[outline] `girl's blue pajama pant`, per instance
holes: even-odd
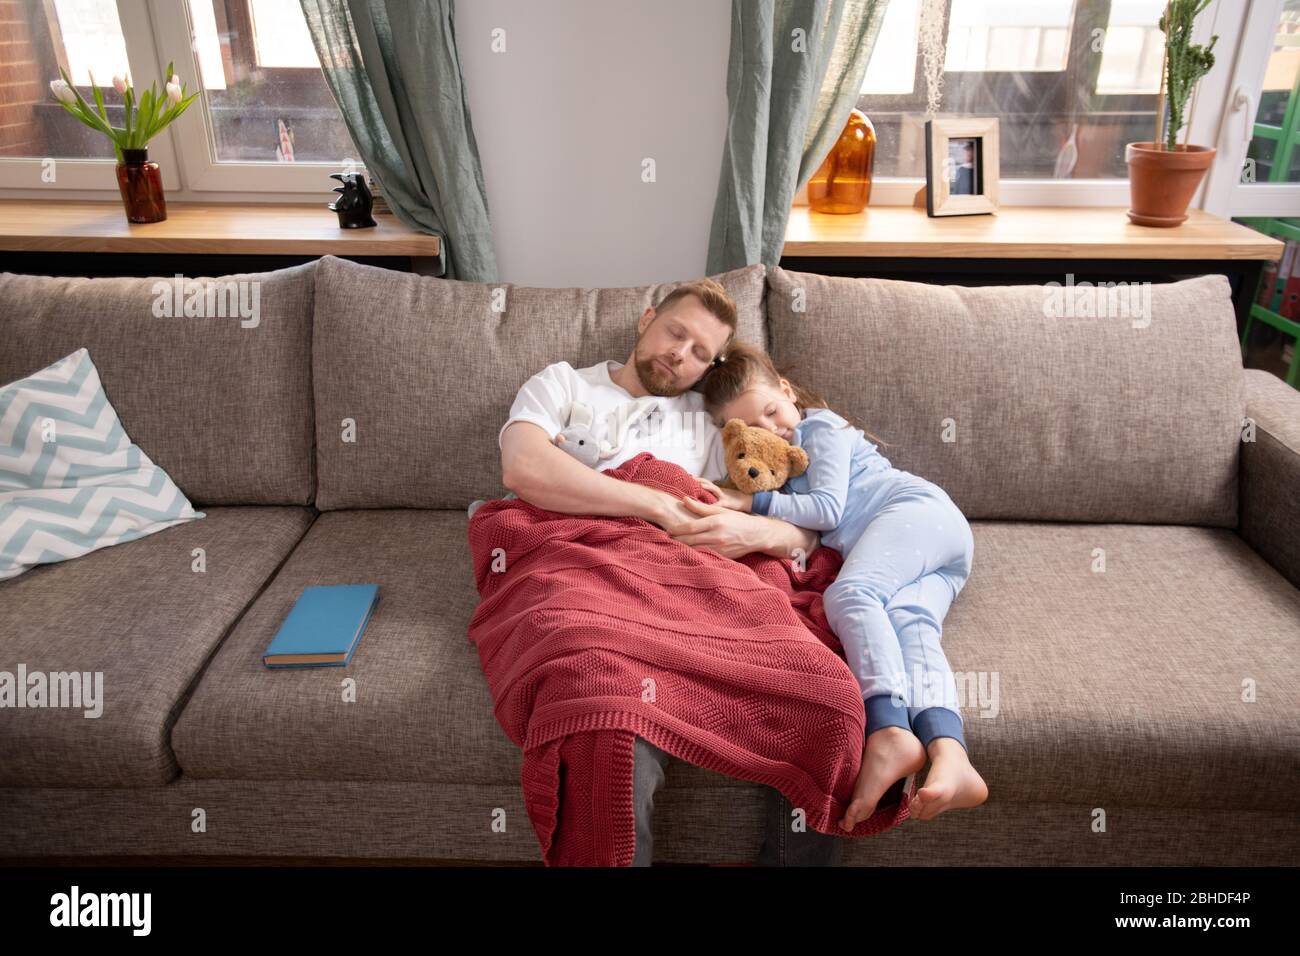
[[[974,548],[972,532],[962,513],[940,487],[916,479],[888,494],[880,507],[869,505],[835,529],[844,563],[835,582],[824,593],[824,609],[863,691],[867,735],[888,725],[912,730],[926,747],[937,736],[953,737],[966,747],[958,705],[954,676],[940,645],[943,618],[969,576]]]

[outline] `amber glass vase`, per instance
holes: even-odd
[[[851,113],[842,133],[819,168],[807,184],[809,205],[814,212],[837,214],[859,213],[867,206],[871,187],[874,156],[877,139],[873,125],[867,116],[855,108]]]
[[[117,165],[116,174],[128,221],[134,223],[149,223],[162,221],[167,218],[166,207],[159,164],[147,160],[147,148],[122,150],[123,162]]]

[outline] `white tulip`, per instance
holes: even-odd
[[[61,103],[72,104],[76,102],[76,97],[70,86],[63,79],[58,79],[50,82],[50,87],[54,95]]]
[[[120,94],[124,94],[127,88],[127,83],[125,77],[121,75],[114,75],[113,80],[113,85],[116,91]]]
[[[177,83],[168,82],[165,87],[168,106],[174,106],[181,100],[182,96],[181,86]]]

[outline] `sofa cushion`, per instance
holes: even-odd
[[[961,710],[972,758],[997,801],[1272,810],[1295,809],[1300,801],[1286,788],[1258,787],[1258,781],[1300,773],[1294,708],[1286,691],[1300,676],[1300,594],[1230,531],[1194,527],[976,522],[974,572],[945,620],[943,645],[961,687],[970,674],[996,696],[966,695]],[[517,785],[523,758],[495,720],[492,699],[466,628],[478,600],[465,550],[467,519],[459,511],[373,510],[324,513],[210,662],[173,731],[173,748],[187,777],[241,780],[418,781]],[[269,671],[259,657],[304,586],[356,582],[379,583],[380,600],[350,667]],[[667,775],[668,787],[750,785],[674,759]],[[356,680],[356,702],[343,701],[343,678]],[[1105,572],[1093,572],[1096,548],[1105,550]],[[1242,699],[1247,678],[1257,686],[1256,702]]]
[[[988,784],[990,803],[1069,803],[1080,806],[1080,827],[1087,827],[1089,807],[1133,807],[1297,811],[1300,797],[1293,788],[1268,783],[1300,777],[1300,726],[1293,689],[1300,684],[1300,593],[1230,530],[1178,526],[973,522],[975,549],[971,576],[943,622],[942,644],[958,684],[965,735],[973,764]],[[718,786],[729,778],[675,761],[667,773],[669,787]],[[982,681],[984,699],[973,690]]]
[[[264,507],[211,507],[204,519],[171,527],[151,536],[104,549],[70,561],[40,566],[17,578],[0,582],[0,670],[14,676],[71,672],[101,674],[102,694],[100,716],[86,717],[93,707],[29,707],[0,710],[0,787],[147,787],[164,785],[178,773],[169,743],[171,725],[210,655],[312,521],[310,508]],[[195,549],[203,549],[201,571],[196,569]]]
[[[607,359],[626,360],[635,343],[636,318],[680,283],[606,289],[516,287],[506,283],[476,283],[404,274],[326,257],[318,263],[313,361],[317,419],[318,509],[393,507],[464,508],[474,499],[503,495],[497,434],[521,385],[546,365],[563,359],[580,368]],[[763,265],[753,265],[715,277],[734,298],[738,308],[738,338],[757,343],[763,342]]]
[[[314,263],[270,272],[176,281],[171,278],[56,278],[0,273],[0,383],[15,380],[84,346],[90,352],[125,430],[171,477],[196,507],[224,504],[309,504],[312,499],[312,412],[309,365]],[[184,316],[187,300],[198,306],[202,290],[202,310],[212,317]]]
[[[466,629],[478,600],[466,547],[468,521],[463,511],[379,510],[324,512],[261,597],[257,600],[208,666],[173,731],[172,744],[186,776],[198,778],[309,780],[443,781],[463,783],[518,783],[523,757],[495,720],[491,695]],[[346,583],[378,583],[379,599],[350,666],[268,670],[260,656],[305,586]],[[355,702],[344,701],[342,681],[355,680]]]
[[[1243,374],[1228,280],[1218,274],[1133,289],[1134,299],[1107,292],[1104,318],[1090,317],[1076,285],[1077,308],[1067,311],[1061,286],[966,287],[822,276],[773,269],[770,274],[767,301],[773,357],[797,383],[817,391],[835,409],[856,417],[886,443],[880,450],[895,466],[939,483],[970,518],[1183,523],[1230,527],[1235,524],[1238,451],[1244,414]]]

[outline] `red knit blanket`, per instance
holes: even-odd
[[[883,807],[849,833],[839,829],[861,762],[865,723],[862,695],[823,612],[821,592],[832,582],[843,560],[832,548],[817,548],[800,571],[792,561],[754,554],[735,561],[676,541],[660,528],[642,519],[568,515],[541,509],[519,499],[502,499],[479,506],[468,528],[480,603],[468,627],[494,698],[495,715],[508,737],[524,750],[522,782],[526,805],[547,865],[628,866],[634,854],[633,767],[634,733],[688,763],[776,788],[806,813],[806,825],[823,833],[854,837],[877,834],[905,820],[916,786],[896,804]],[[642,453],[605,475],[712,502],[717,499],[678,465]]]

